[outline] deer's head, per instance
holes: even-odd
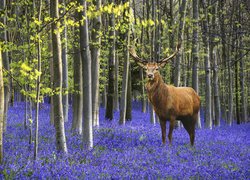
[[[130,50],[130,54],[138,65],[144,69],[145,69],[147,78],[150,80],[153,80],[155,76],[155,74],[159,72],[159,69],[163,67],[172,59],[173,59],[178,52],[180,47],[180,45],[179,44],[176,48],[176,51],[170,56],[166,58],[161,59],[159,62],[150,62],[143,59],[137,56],[137,55],[134,49],[131,48]]]

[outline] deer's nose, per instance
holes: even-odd
[[[153,74],[148,74],[148,78],[153,78]]]

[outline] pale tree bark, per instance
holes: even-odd
[[[114,100],[114,110],[119,111],[119,80],[118,82],[119,78],[119,58],[118,53],[116,53],[115,64],[115,85]]]
[[[248,119],[247,110],[247,104],[246,102],[247,98],[245,86],[245,75],[244,70],[245,66],[245,62],[244,58],[241,58],[240,62],[240,90],[241,94],[240,92],[241,100],[241,114],[242,122],[246,122],[245,123],[248,121],[247,117]],[[242,36],[240,36],[239,41],[240,41],[239,43],[239,47],[241,48],[243,47]],[[242,57],[242,50],[240,50],[239,55],[241,57]]]
[[[237,29],[238,29],[237,33],[238,37],[238,57],[239,58],[235,59],[235,65],[238,72],[238,67],[240,70],[240,72],[236,74],[236,77],[240,77],[239,78],[236,83],[239,81],[239,86],[241,87],[237,87],[238,85],[237,83],[236,90],[237,92],[236,97],[239,96],[241,96],[235,99],[238,100],[240,104],[240,106],[238,106],[236,110],[237,116],[237,124],[247,122],[247,110],[246,99],[245,90],[244,85],[245,87],[245,81],[244,68],[245,66],[244,59],[242,51],[243,45],[243,35],[241,34],[242,30],[242,26],[238,26]],[[243,22],[242,18],[243,16],[242,9],[240,5],[240,4],[237,5],[238,9],[237,15],[238,21],[241,25]],[[238,60],[239,62],[239,68],[238,65]],[[237,102],[236,105],[237,106]]]
[[[212,5],[211,14],[213,14],[211,23],[210,28],[209,38],[210,40],[210,55],[211,61],[213,65],[212,67],[213,73],[213,102],[214,106],[213,110],[214,114],[214,120],[215,126],[220,126],[220,121],[221,111],[219,91],[218,72],[218,67],[217,62],[218,60],[216,51],[215,46],[215,39],[213,34],[217,33],[216,32],[216,25],[217,7],[217,2],[216,2]]]
[[[179,11],[179,20],[178,37],[178,43],[181,44],[182,44],[183,40],[184,29],[185,25],[186,7],[186,0],[182,0],[182,2]],[[180,66],[181,62],[181,58],[182,50],[177,53],[175,61],[174,78],[174,84],[176,87],[180,86],[181,68]],[[180,127],[180,121],[176,121],[176,126],[179,127]],[[181,49],[183,49],[182,47]]]
[[[173,0],[169,0],[169,13],[168,17],[169,31],[168,30],[169,34],[169,44],[173,52],[175,50],[174,43],[175,34],[174,31],[174,15],[173,11],[174,7],[174,3]],[[174,84],[175,70],[175,66],[174,66],[175,62],[171,61],[171,65],[173,68],[170,69],[170,75],[171,73],[170,82],[172,84]]]
[[[182,44],[183,38],[184,28],[185,24],[186,8],[186,0],[182,0],[182,2],[179,10],[180,18],[179,16],[179,21],[178,38],[178,43],[181,44]],[[177,88],[180,84],[180,76],[181,70],[180,66],[181,60],[181,53],[183,52],[179,51],[177,54],[175,62],[175,69],[174,80],[174,84]]]
[[[99,126],[99,78],[100,58],[100,51],[101,39],[100,35],[101,27],[101,15],[98,15],[100,16],[94,18],[93,21],[93,29],[91,37],[92,38],[91,53],[92,65],[91,63],[92,75],[92,106],[93,126]],[[101,6],[101,0],[94,0],[93,3],[95,5],[97,10],[99,10]]]
[[[2,56],[2,52],[1,54],[2,50],[0,46],[0,164],[4,163],[3,162],[3,131],[4,115],[4,108],[5,110],[4,105],[5,107],[4,98],[4,91],[3,74],[3,67]]]
[[[234,25],[236,24],[234,22],[233,29],[233,35],[235,39],[233,41],[235,47],[234,58],[234,63],[232,65],[234,64],[235,76],[234,75],[235,84],[234,82],[235,88],[234,87],[235,93],[235,110],[236,116],[235,116],[237,124],[240,124],[241,121],[240,118],[239,110],[240,112],[239,95],[239,68],[238,64],[239,52],[239,30],[238,26]],[[237,0],[235,3],[235,14],[234,21],[235,21],[239,22],[240,20],[238,15],[239,9],[239,3]]]
[[[224,70],[223,77],[224,82],[226,82],[227,76],[228,78],[227,65],[229,60],[228,59],[226,51],[226,45],[227,39],[225,29],[225,25],[224,18],[225,20],[224,10],[225,12],[224,6],[225,4],[225,0],[220,0],[219,3],[219,9],[220,9],[219,13],[220,13],[219,17],[220,29],[221,37],[222,49],[222,53],[221,58],[222,56],[222,62],[225,68]],[[229,106],[228,102],[229,102],[227,97],[226,90],[228,88],[223,86],[222,91],[224,93],[223,96],[223,106],[220,108],[223,109],[224,118],[225,118],[228,123],[229,116],[228,115],[228,106]]]
[[[41,75],[38,75],[37,81],[36,84],[36,103],[35,126],[35,136],[34,153],[34,158],[36,161],[38,154],[38,141],[39,123],[39,109],[40,87],[40,83]],[[40,33],[38,33],[37,36],[38,36],[37,43],[37,59],[38,57],[37,68],[40,73],[41,71],[41,54]],[[38,19],[39,23],[41,20],[42,2],[42,0],[39,1]],[[37,31],[41,30],[40,29],[38,26]]]
[[[145,113],[146,111],[147,105],[147,101],[145,96],[145,92],[144,77],[143,70],[144,69],[140,68],[140,78],[141,84],[140,82],[141,90],[141,96],[142,108],[142,112]],[[141,34],[141,38],[142,50],[144,46],[144,28],[142,25]],[[143,12],[142,12],[143,14],[142,17],[143,15],[142,19],[144,19],[145,15],[145,0],[143,0]]]
[[[123,43],[124,57],[123,73],[122,90],[121,95],[120,112],[120,116],[119,123],[120,125],[124,125],[126,121],[126,117],[127,103],[127,95],[129,72],[129,68],[130,64],[129,59],[129,53],[128,49],[130,44],[130,26],[127,32],[128,33],[122,34]],[[124,23],[126,23],[125,19],[124,18]],[[125,11],[129,11],[129,8],[128,10]],[[131,22],[126,22],[129,23]]]
[[[4,109],[4,117],[3,126],[3,130],[6,131],[7,117],[8,110],[10,98],[10,85],[9,83],[5,83],[4,86]],[[4,11],[4,15],[1,19],[1,21],[6,27],[7,25],[7,9],[6,0],[2,0],[0,3],[0,9],[2,10],[6,10]],[[10,70],[9,59],[9,55],[8,51],[6,51],[2,53],[2,56],[3,68],[8,71]],[[7,44],[8,40],[8,35],[7,28],[4,28],[0,38],[2,39],[0,40],[6,44]],[[8,81],[6,82],[10,82],[11,78],[9,76],[7,77]]]
[[[119,111],[120,107],[119,106],[119,55],[118,48],[119,50],[119,45],[116,46],[118,46],[117,48],[117,52],[115,54],[115,62],[114,67],[115,65],[114,70],[115,71],[114,74],[115,74],[114,79],[114,93],[113,106],[115,111]],[[134,5],[134,0],[133,3]],[[118,44],[117,42],[116,44]],[[135,16],[135,13],[134,14]]]
[[[54,110],[54,123],[56,131],[56,146],[58,151],[62,152],[67,153],[67,149],[65,133],[64,124],[63,114],[62,99],[62,62],[61,47],[61,43],[59,27],[59,22],[56,22],[52,23],[52,37],[53,57],[53,62],[54,80],[53,78],[54,85],[53,90],[56,92],[53,94]],[[55,20],[59,18],[58,5],[58,0],[52,0],[50,3],[51,17]]]
[[[62,100],[63,104],[63,109],[64,121],[67,122],[68,120],[68,113],[69,105],[68,88],[68,64],[67,47],[67,40],[68,42],[67,33],[67,26],[64,17],[62,21],[62,23],[63,29],[64,27],[62,34],[62,54],[62,58],[63,76],[62,84],[63,92]],[[63,6],[63,13],[65,13],[66,5],[65,0],[61,0],[61,2]]]
[[[208,26],[208,20],[207,22],[208,17],[207,8],[207,4],[206,0],[202,0],[201,4],[203,9],[204,17],[202,20],[202,36],[204,47],[204,56],[205,74],[205,115],[205,124],[206,128],[212,129],[212,120],[211,103],[212,103],[211,98],[211,69],[210,62],[209,51]]]
[[[155,60],[158,62],[160,60],[161,48],[161,18],[162,20],[161,13],[160,0],[157,0],[156,3],[157,10],[156,14],[158,22],[156,27],[155,38]]]
[[[228,110],[227,108],[228,116],[227,122],[229,126],[231,126],[233,122],[233,113],[234,109],[233,104],[234,106],[233,93],[233,80],[232,69],[231,65],[232,59],[230,56],[230,53],[234,52],[234,47],[230,48],[232,49],[228,48],[227,51],[227,55],[228,59],[226,59],[227,64],[228,87]],[[233,17],[235,6],[235,1],[233,1],[232,11],[233,11],[231,16],[230,19],[230,24],[233,24]],[[229,44],[233,42],[234,42],[235,39],[230,39],[229,37]],[[233,32],[233,28],[230,29],[232,29],[229,36],[232,37]],[[225,44],[226,42],[226,41],[222,43]]]
[[[53,63],[54,62],[53,55],[53,50],[52,43],[50,40],[48,43],[49,50],[52,56],[52,58],[50,58],[50,64],[49,62],[50,68],[50,87],[52,90],[54,86],[53,81],[54,83],[54,78]],[[51,95],[50,100],[50,124],[53,125],[54,125],[54,99]],[[52,39],[52,34],[49,35],[50,39]],[[50,1],[52,0],[48,0]]]
[[[127,50],[124,50],[125,58],[125,60],[123,68],[123,75],[122,88],[121,97],[120,112],[120,116],[119,123],[120,125],[124,125],[126,121],[125,120],[126,116],[127,100],[127,92],[128,84],[129,68],[129,56],[128,47]],[[128,31],[127,39],[128,45],[129,43],[130,38],[129,35],[130,33]]]
[[[114,98],[115,86],[114,82],[115,78],[115,40],[115,28],[114,15],[113,13],[109,15],[109,29],[110,27],[109,36],[109,58],[108,69],[109,67],[108,76],[108,84],[107,101],[107,105],[106,109],[105,118],[109,120],[113,120],[114,102]],[[111,0],[110,3],[114,3],[114,0]]]
[[[89,40],[88,23],[88,19],[86,14],[87,12],[87,4],[86,0],[78,0],[78,1],[82,7],[83,5],[83,11],[79,13],[80,17],[80,48],[82,60],[83,84],[83,146],[88,149],[92,149],[93,147],[93,130],[92,123],[93,125],[92,118],[92,91],[91,70],[91,58],[89,46],[90,45]]]
[[[131,66],[129,66],[128,82],[127,93],[127,99],[126,97],[127,101],[126,114],[126,121],[131,121],[132,119],[132,87],[131,72]]]
[[[82,122],[83,98],[83,90],[82,77],[83,79],[82,72],[82,64],[81,55],[79,49],[79,43],[75,44],[74,45],[74,57],[73,55],[74,61],[74,85],[73,104],[73,115],[72,130],[78,132],[76,133],[82,134]],[[78,31],[75,29],[74,28],[74,33],[76,37],[79,36],[79,31]]]
[[[213,54],[213,73],[214,89],[214,102],[215,108],[214,106],[215,112],[215,126],[220,126],[221,111],[220,98],[219,91],[218,70],[218,62],[217,64],[218,59],[217,52],[216,53],[217,49]]]
[[[154,53],[155,49],[155,25],[156,27],[155,23],[153,28],[151,28],[151,51],[150,51],[151,56],[150,60],[151,58],[151,62],[153,62],[155,59],[155,51]],[[149,105],[150,111],[150,121],[153,125],[154,124],[156,123],[155,112],[153,108],[153,106],[149,101],[150,107]],[[154,21],[154,23],[156,19],[155,18],[155,0],[153,0],[151,1],[152,9],[152,18]]]

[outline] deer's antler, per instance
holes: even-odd
[[[147,64],[147,61],[138,57],[134,49],[132,48],[129,49],[130,54],[137,63],[142,63],[143,65]]]
[[[166,63],[174,57],[175,57],[178,52],[180,48],[181,44],[179,43],[176,47],[176,51],[170,56],[166,58],[161,59],[159,62],[159,63],[163,64],[161,63]]]

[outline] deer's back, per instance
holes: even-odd
[[[188,87],[175,87],[170,85],[166,85],[162,87],[151,96],[150,101],[153,103],[154,109],[158,115],[165,118],[169,118],[170,115],[179,116],[191,116],[198,113],[200,106],[200,99],[196,92],[192,88]]]

